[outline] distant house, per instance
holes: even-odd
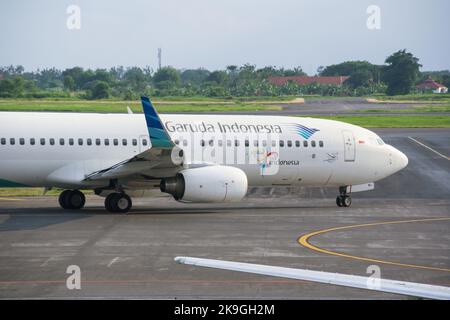
[[[273,84],[279,86],[284,85],[290,81],[292,81],[300,85],[306,85],[315,83],[319,84],[328,85],[336,85],[340,86],[350,77],[346,76],[291,76],[272,76],[268,77],[268,81]]]
[[[427,79],[415,87],[420,91],[425,92],[442,93],[446,93],[448,92],[448,88],[443,85],[438,83],[435,81],[430,77],[427,78],[429,79]]]

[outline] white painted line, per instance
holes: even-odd
[[[425,148],[433,152],[438,155],[447,160],[450,160],[450,158],[444,155],[430,147],[411,137],[408,137],[408,138]]]
[[[121,258],[118,257],[113,258],[108,264],[107,267],[109,268],[116,262]]]
[[[58,258],[58,256],[52,256],[50,257],[43,262],[40,266],[40,267],[44,267],[48,266],[49,262],[53,261],[57,261],[61,259]]]

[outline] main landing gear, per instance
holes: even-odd
[[[126,213],[127,212],[131,209],[132,205],[132,203],[131,199],[127,194],[123,193],[110,193],[105,199],[105,208],[110,212]]]
[[[85,204],[85,197],[83,193],[78,190],[65,190],[60,194],[59,199],[59,203],[62,208],[65,209],[77,210],[83,208]]]
[[[105,200],[105,207],[109,212],[120,213],[125,213],[129,211],[132,207],[132,203],[131,199],[126,193],[115,192],[108,195]],[[84,207],[86,200],[84,195],[81,191],[77,190],[65,190],[60,194],[59,198],[59,202],[60,206],[64,209],[78,210]]]
[[[336,203],[338,207],[350,207],[352,202],[351,196],[347,194],[347,187],[345,186],[343,186],[339,188],[340,195],[336,197]]]

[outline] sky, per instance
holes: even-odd
[[[107,68],[120,65],[158,68],[157,49],[162,47],[162,64],[184,69],[204,67],[211,70],[223,69],[228,65],[240,65],[248,63],[261,67],[269,65],[288,68],[300,66],[310,75],[315,74],[318,67],[350,60],[363,60],[382,65],[387,56],[400,49],[406,49],[419,58],[424,70],[439,70],[450,69],[450,20],[448,16],[450,1],[446,0],[339,0],[121,0],[0,0],[0,66],[11,65],[23,65],[27,71],[51,67],[62,69],[75,66],[87,68]],[[366,11],[371,4],[379,7],[379,15]],[[67,11],[72,4],[79,8],[79,16]],[[367,23],[368,18],[371,23],[368,29]]]

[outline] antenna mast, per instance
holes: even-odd
[[[160,48],[158,48],[158,70],[161,69],[162,52],[162,49]]]

